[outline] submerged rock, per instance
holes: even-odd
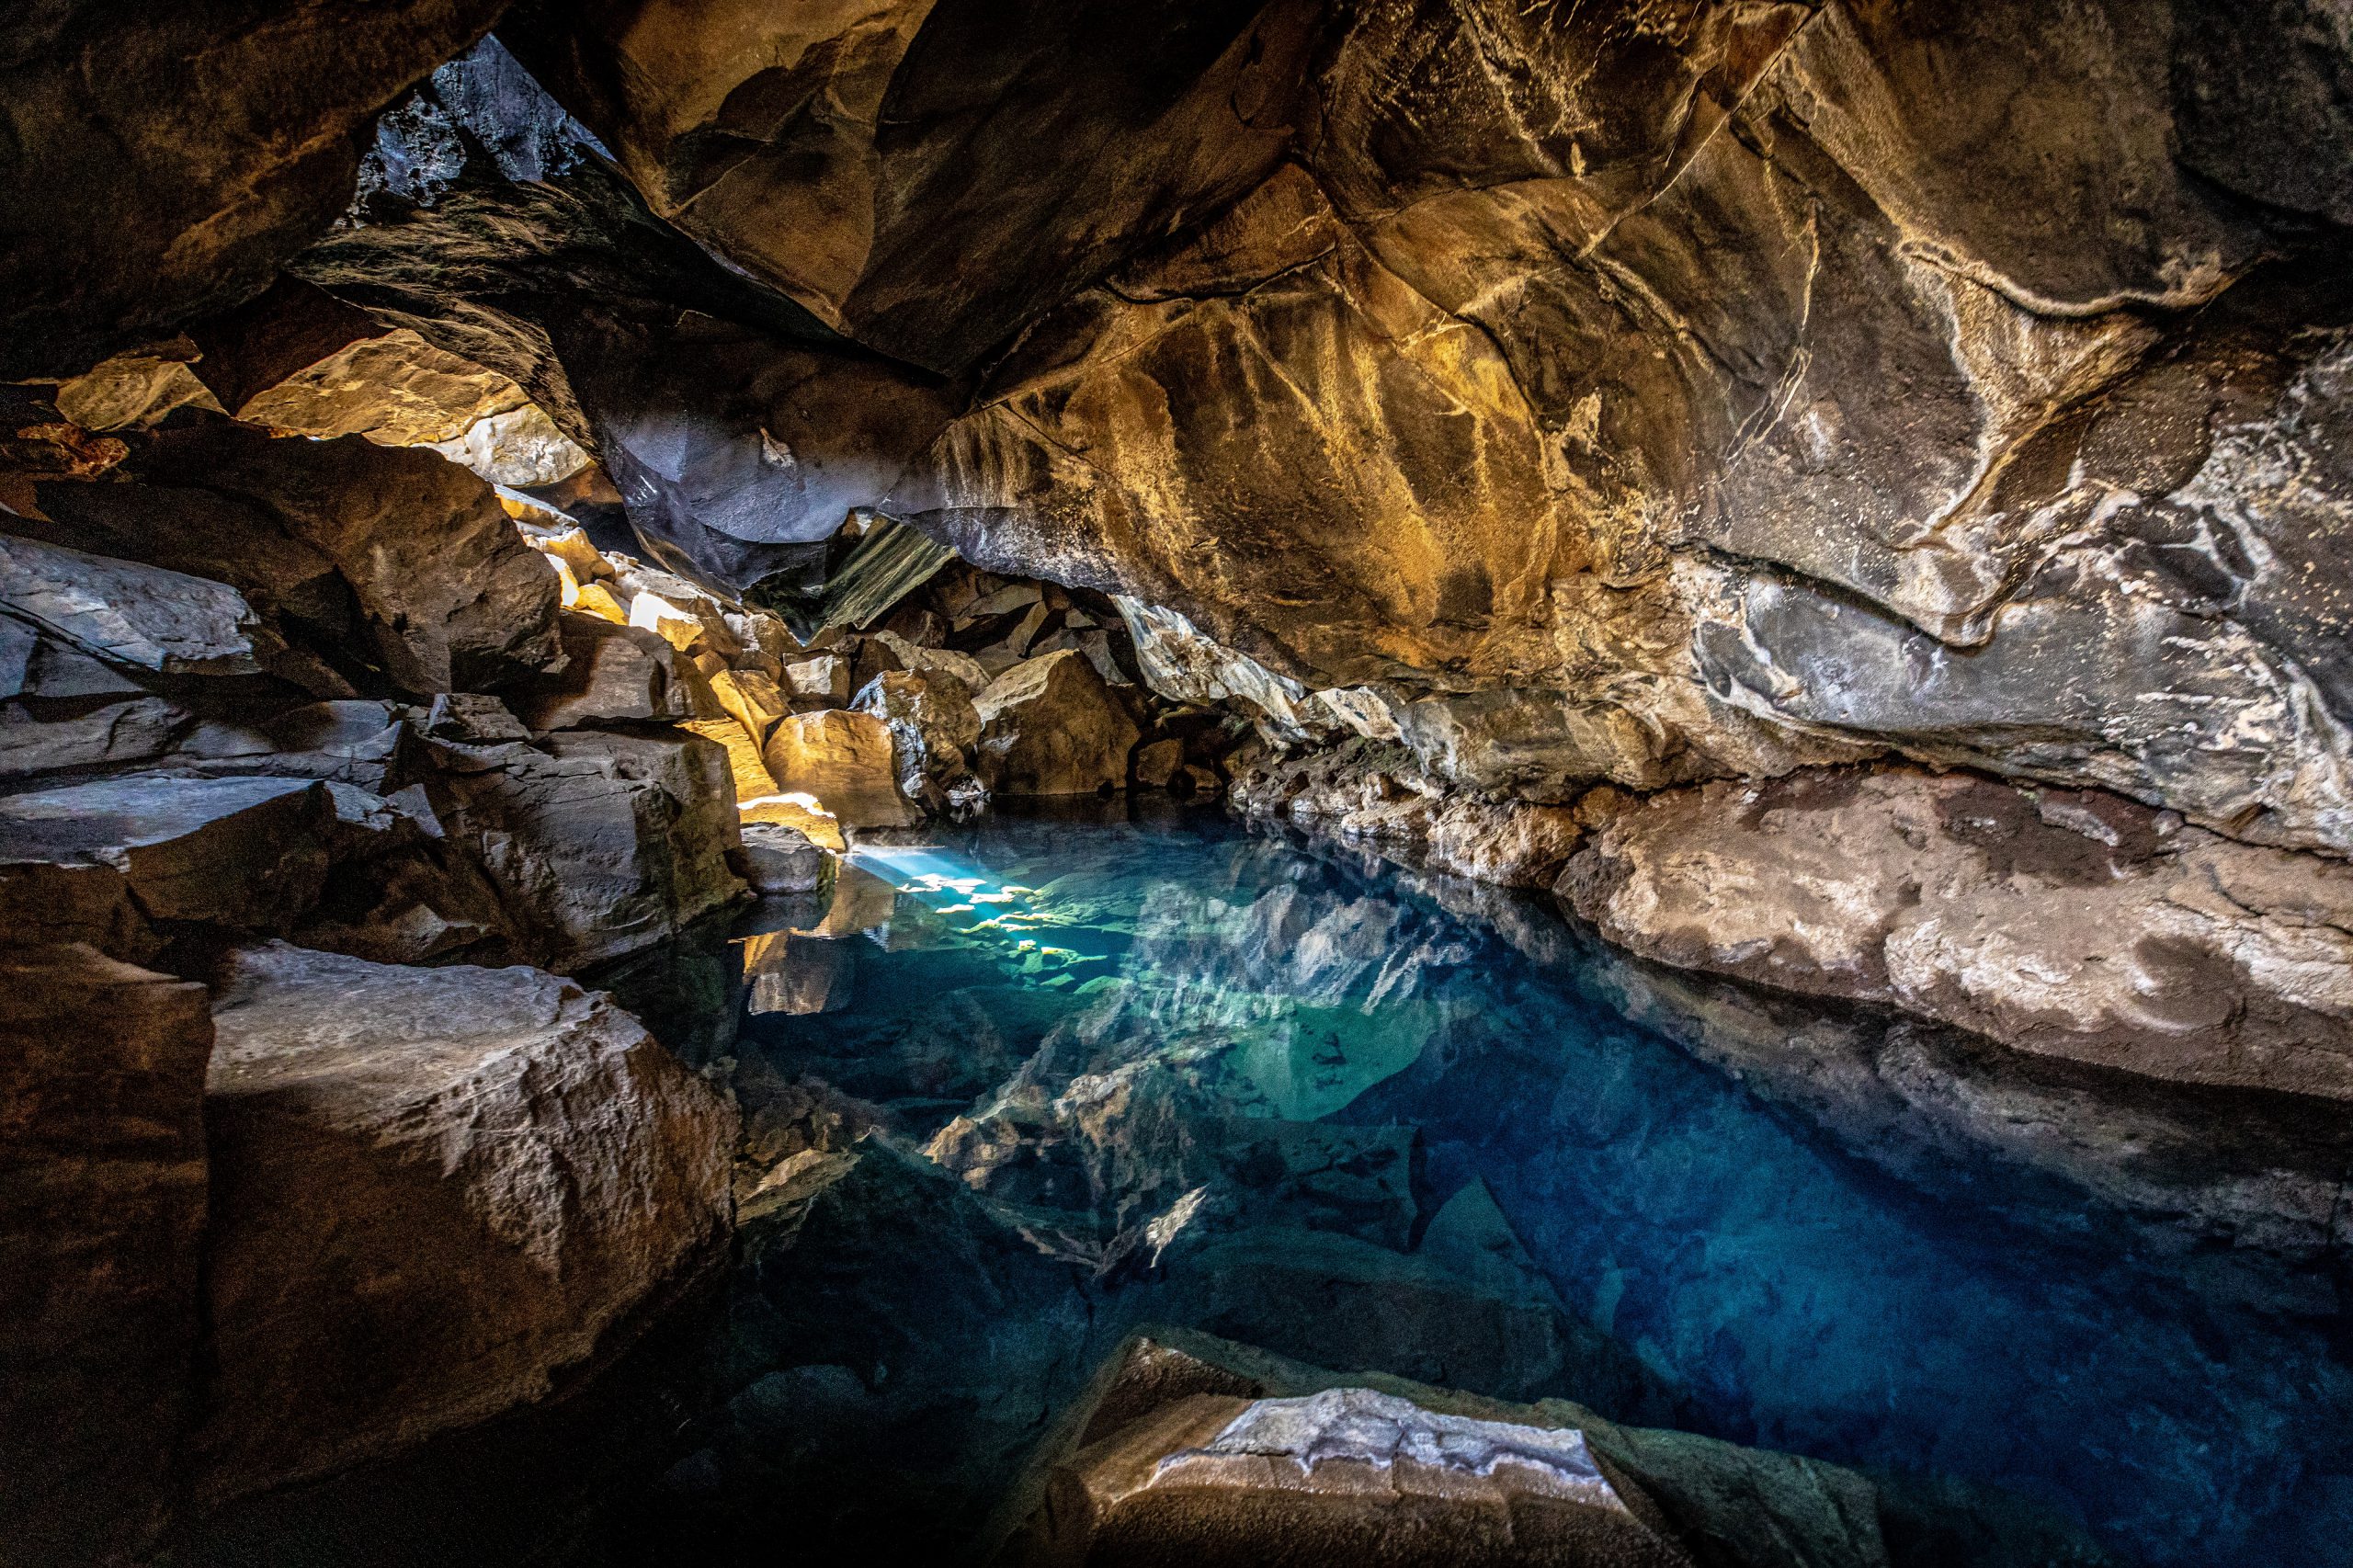
[[[1128,778],[1128,757],[1142,733],[1091,664],[1078,652],[1062,650],[1014,665],[972,699],[983,727],[977,746],[979,777],[995,792],[1014,796],[1060,796],[1090,794],[1124,789]]]
[[[835,858],[798,829],[778,822],[754,822],[744,824],[741,837],[749,869],[748,880],[756,893],[766,896],[819,892],[830,881]]]
[[[540,1398],[614,1348],[641,1312],[702,1263],[726,1233],[734,1113],[606,997],[529,969],[405,969],[270,945],[233,954],[223,976],[205,1107],[214,1153],[206,1260],[210,1364],[198,1467],[199,1496],[216,1500],[328,1471]]]
[[[1760,787],[1718,784],[1591,810],[1603,824],[1561,880],[1561,894],[1607,936],[1646,957],[1800,991],[1880,1002],[1973,1030],[2017,1048],[2185,1082],[2240,1085],[2353,1099],[2353,869],[2313,857],[2234,843],[2113,795],[2063,790],[2024,790],[1969,775],[1898,770],[1802,774]]]

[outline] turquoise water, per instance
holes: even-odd
[[[1859,1015],[1807,1010],[1640,968],[1582,938],[1543,902],[1427,880],[1191,813],[1151,823],[1005,821],[860,855],[829,905],[767,905],[728,951],[745,973],[732,1074],[756,1134],[786,1171],[754,1198],[710,1403],[680,1426],[675,1461],[629,1526],[746,1559],[789,1520],[798,1539],[939,1550],[966,1538],[1098,1357],[1134,1324],[1177,1322],[1340,1369],[1374,1369],[1508,1398],[1564,1395],[1611,1415],[1836,1460],[1890,1479],[1898,1546],[1921,1562],[2339,1562],[2353,1517],[2353,1375],[2346,1309],[2341,1119],[2289,1101],[2177,1097],[2135,1082],[2035,1063]]]

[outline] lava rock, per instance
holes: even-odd
[[[928,676],[894,670],[878,675],[859,692],[852,707],[881,720],[890,727],[900,790],[908,800],[922,801],[935,815],[946,809],[947,791],[972,774],[968,759],[983,729],[970,689],[953,676],[937,672]]]
[[[437,770],[424,783],[449,837],[471,845],[502,892],[520,928],[536,936],[547,966],[566,971],[622,955],[659,941],[742,894],[742,885],[725,861],[739,840],[725,750],[694,734],[563,731],[532,744],[436,746]]]
[[[742,831],[744,851],[750,870],[747,879],[756,892],[765,897],[822,891],[832,878],[835,858],[797,829],[777,822],[745,823]]]
[[[2353,1085],[2353,869],[2309,856],[2234,843],[2117,797],[2090,791],[2024,790],[1969,775],[1893,770],[1802,774],[1758,787],[1725,783],[1584,808],[1602,824],[1561,880],[1560,894],[1608,937],[1645,957],[1801,992],[1881,1002],[2029,1051],[2183,1082],[2240,1085],[2348,1099]]]
[[[512,694],[512,705],[522,722],[534,732],[575,729],[614,722],[655,722],[680,720],[693,715],[688,684],[680,675],[681,661],[672,644],[657,633],[636,626],[616,625],[600,616],[563,610],[557,620],[564,658],[562,670],[524,684]]]
[[[781,720],[771,733],[763,755],[779,791],[812,796],[847,827],[904,827],[920,823],[923,815],[900,791],[902,771],[891,726],[871,714],[835,709],[804,713]]]
[[[1061,651],[1012,666],[975,697],[973,705],[983,724],[977,748],[977,772],[994,791],[1006,795],[1055,796],[1090,794],[1126,787],[1129,755],[1142,733],[1089,662],[1077,652]]]
[[[211,1215],[205,1251],[210,1372],[198,1453],[198,1494],[210,1502],[326,1472],[541,1398],[624,1342],[640,1313],[708,1259],[726,1234],[733,1112],[606,997],[529,969],[403,969],[272,945],[233,954],[223,975],[204,1109],[212,1142]]]
[[[149,972],[78,946],[10,949],[0,967],[0,1555],[20,1562],[121,1562],[149,1547],[176,1506],[180,1445],[193,1417],[199,1312],[199,1240],[206,1220],[205,1071],[214,1038],[204,986]]]

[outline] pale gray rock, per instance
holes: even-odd
[[[202,577],[24,539],[0,537],[0,604],[20,621],[95,659],[164,674],[234,676],[257,673],[262,667],[256,643],[261,627],[250,606],[235,589]]]
[[[1725,783],[1583,809],[1600,826],[1561,880],[1561,894],[1608,937],[1645,957],[1799,991],[1878,1002],[1975,1031],[2015,1048],[2183,1082],[2236,1085],[2353,1099],[2353,868],[2305,855],[2232,842],[2111,795],[2019,789],[1968,775],[1899,770],[1802,774],[1757,787]]]
[[[752,889],[762,897],[820,892],[831,880],[835,858],[798,831],[781,823],[757,822],[744,824],[741,835]]]
[[[533,970],[390,967],[273,944],[233,954],[222,977],[204,1111],[212,1143],[211,1215],[205,1246],[209,1376],[197,1453],[198,1496],[209,1503],[326,1472],[546,1397],[624,1344],[646,1310],[710,1257],[727,1233],[734,1113],[608,998]]]

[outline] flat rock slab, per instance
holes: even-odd
[[[199,1446],[199,1494],[211,1501],[321,1473],[547,1395],[562,1378],[614,1346],[637,1313],[725,1237],[734,1112],[607,997],[531,969],[391,967],[274,944],[233,954],[222,980],[206,1103],[213,1160],[207,1282],[213,1369]]]
[[[316,896],[329,867],[325,838],[335,814],[325,785],[309,780],[275,778],[188,778],[136,774],[0,798],[0,903],[11,910],[11,926],[38,925],[53,913],[32,907],[69,882],[105,881],[111,870],[145,916],[161,921],[209,921],[242,930],[273,930]]]

